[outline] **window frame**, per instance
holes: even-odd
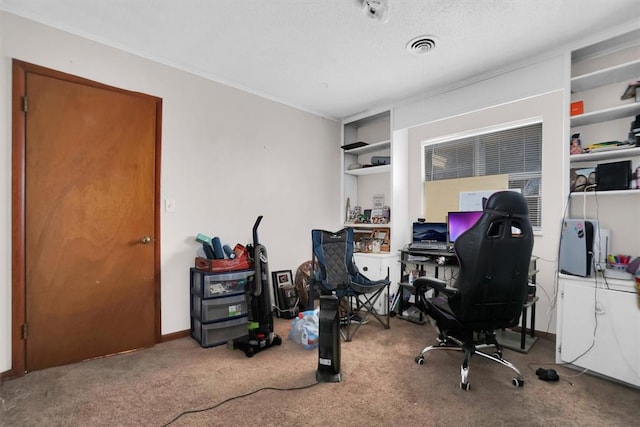
[[[529,207],[532,226],[534,232],[542,232],[542,182],[543,132],[544,124],[541,116],[523,120],[499,124],[491,126],[427,139],[422,142],[421,146],[422,160],[421,180],[423,188],[426,182],[453,178],[426,179],[427,169],[427,149],[435,145],[457,142],[463,144],[465,139],[475,139],[475,142],[469,142],[473,145],[473,154],[472,175],[465,175],[458,178],[494,175],[484,173],[487,169],[487,160],[479,161],[480,138],[485,135],[515,130],[539,124],[539,146],[537,151],[539,159],[539,170],[508,173],[509,177],[509,189],[520,188],[527,201]],[[537,192],[528,194],[525,190],[527,183],[537,183]],[[512,186],[512,182],[521,182],[522,186]],[[431,178],[434,176],[432,171]]]

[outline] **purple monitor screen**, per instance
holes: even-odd
[[[460,211],[458,212],[449,212],[447,218],[449,238],[449,243],[454,243],[457,238],[464,232],[475,224],[482,214],[482,211]]]

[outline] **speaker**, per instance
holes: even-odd
[[[631,169],[631,160],[627,160],[617,162],[598,164],[596,168],[596,191],[619,190],[624,190],[628,189],[632,174]]]
[[[319,382],[341,382],[341,378],[340,366],[341,360],[339,321],[339,299],[334,295],[322,295],[320,299],[319,328],[318,365],[316,373],[316,380]]]

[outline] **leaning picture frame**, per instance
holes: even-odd
[[[272,283],[274,291],[274,307],[277,317],[286,318],[293,318],[297,315],[298,309],[298,297],[294,285],[292,271],[290,270],[272,271]]]
[[[290,285],[293,286],[292,274],[292,270],[284,270],[280,271],[276,271],[272,272],[273,278],[277,286],[280,288]]]

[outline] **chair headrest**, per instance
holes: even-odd
[[[512,215],[528,215],[528,207],[525,198],[520,193],[512,191],[500,191],[492,194],[487,201],[485,208],[487,210],[492,210],[506,213]]]

